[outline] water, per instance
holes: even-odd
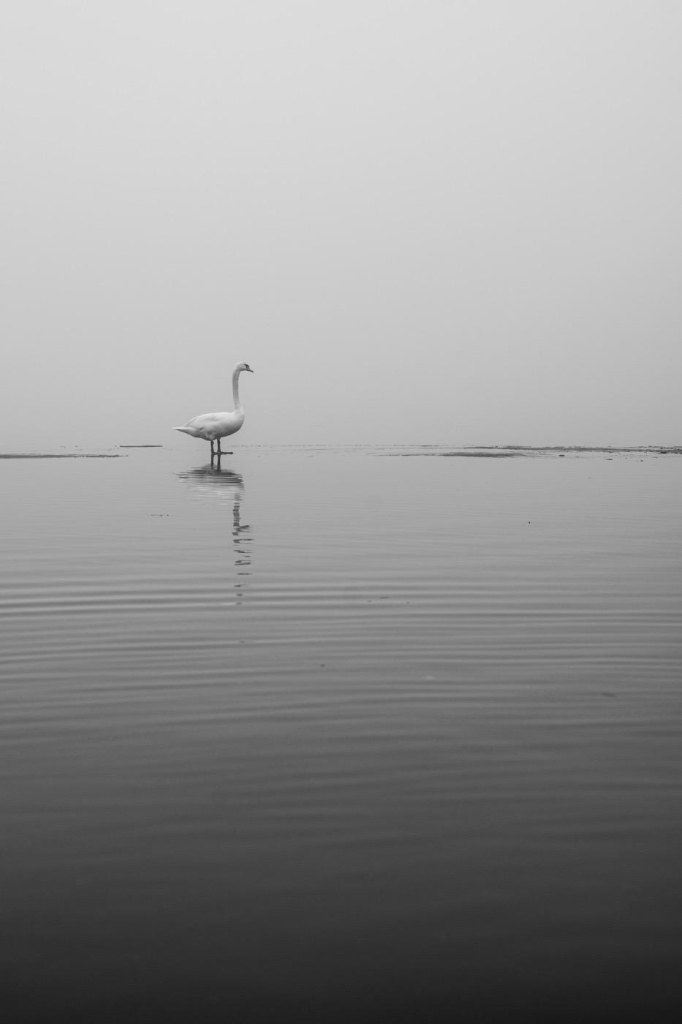
[[[353,1019],[507,1021],[515,1011],[530,1019],[605,1020],[610,1012],[639,1012],[649,1023],[679,1019],[680,865],[682,590],[682,462],[675,454],[579,452],[441,458],[452,449],[303,449],[239,447],[213,472],[199,444],[172,448],[118,449],[118,459],[2,459],[1,699],[4,1016],[14,1022],[130,1022]]]

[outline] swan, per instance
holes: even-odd
[[[202,414],[191,419],[183,426],[174,428],[191,436],[209,441],[211,446],[211,456],[225,454],[221,451],[220,438],[233,434],[241,428],[244,422],[245,414],[239,398],[239,376],[243,371],[253,372],[247,363],[242,362],[235,366],[232,377],[232,384],[234,411]],[[214,441],[217,441],[217,451],[214,451]]]

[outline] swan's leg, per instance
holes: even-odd
[[[211,459],[213,459],[215,453],[214,452],[214,443],[212,439],[210,439],[210,443]]]

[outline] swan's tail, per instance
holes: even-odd
[[[174,429],[195,437],[198,436],[196,429],[188,427],[182,426],[184,427],[176,427],[172,429]]]

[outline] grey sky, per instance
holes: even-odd
[[[2,117],[3,368],[0,431],[2,450],[63,444],[184,443],[170,428],[197,414],[229,407],[231,366],[243,358],[256,372],[241,382],[247,422],[238,439],[245,443],[678,443],[682,440],[680,335],[682,6],[677,0],[225,0],[84,0],[77,2],[6,0],[0,19],[0,77],[5,102]]]

